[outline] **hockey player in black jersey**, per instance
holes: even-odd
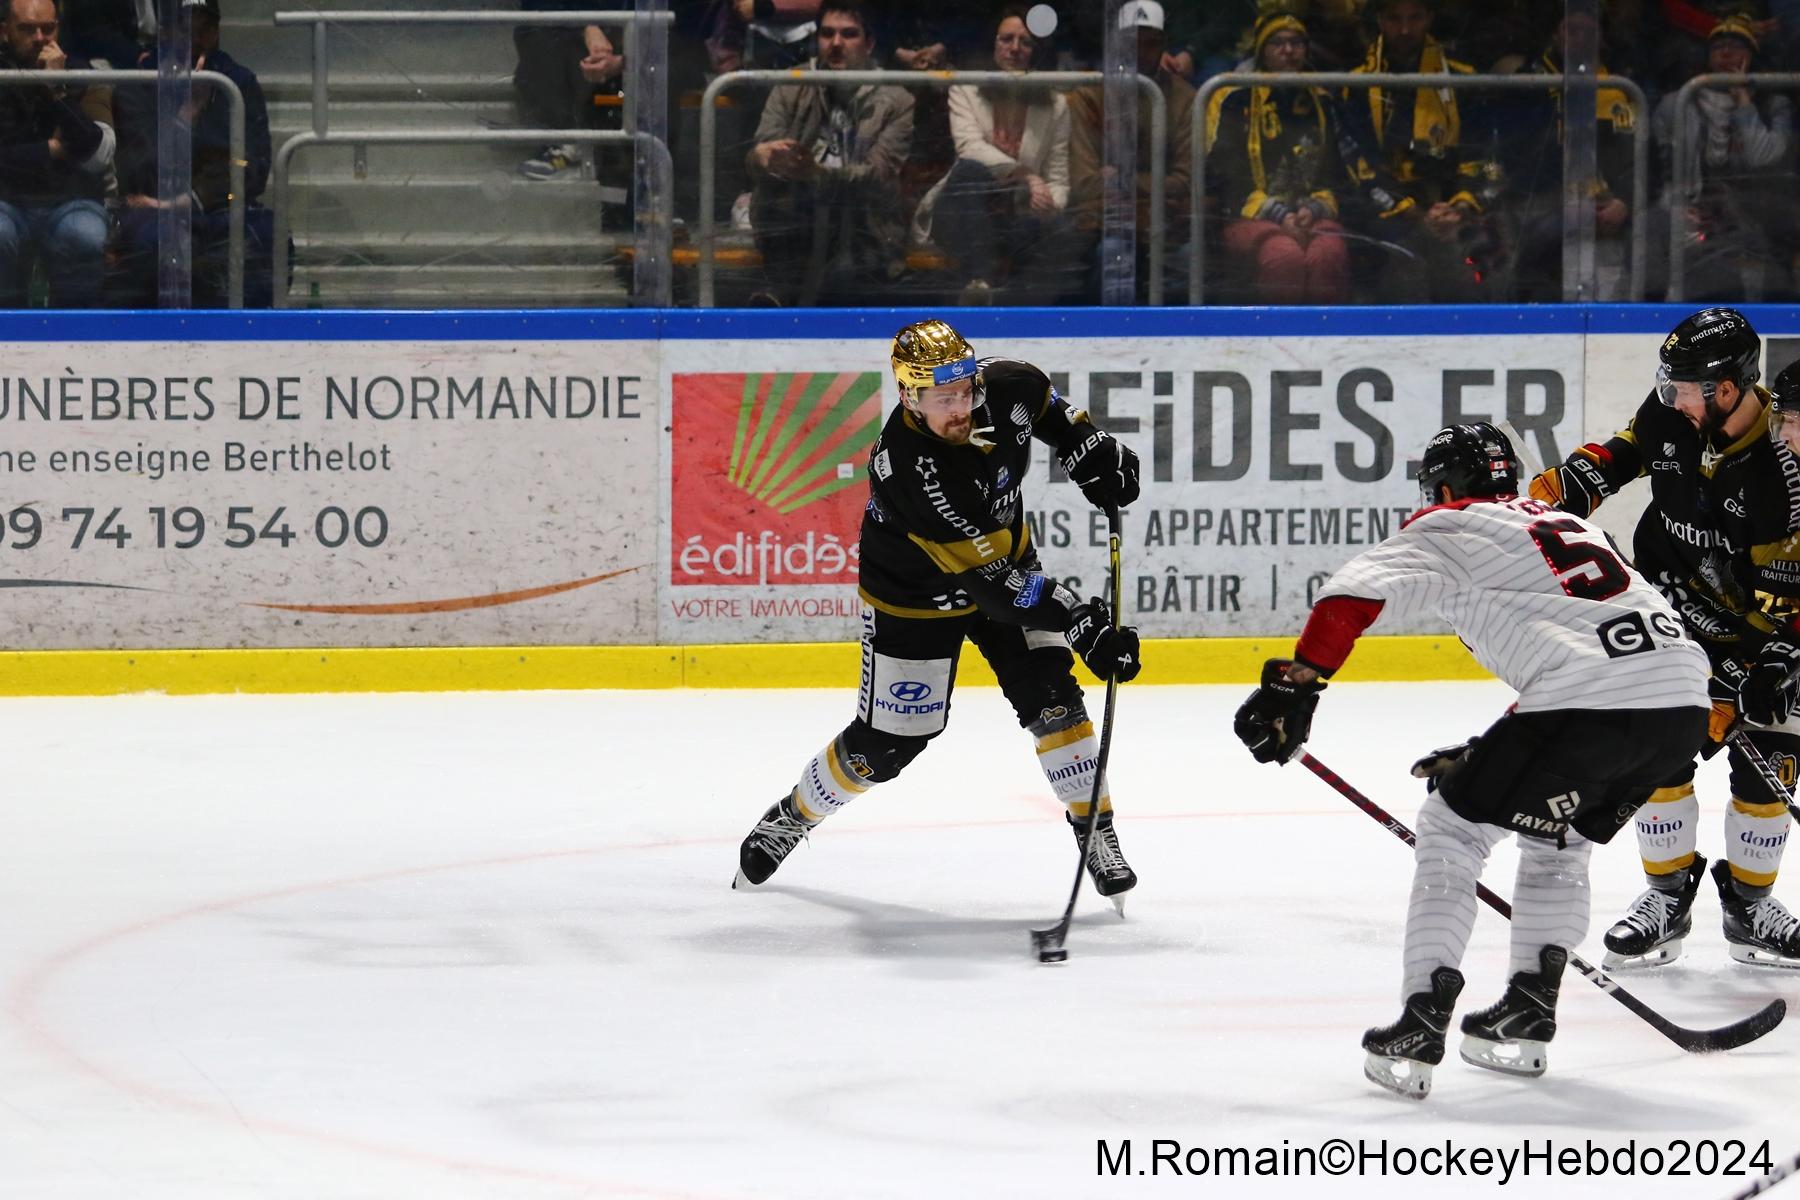
[[[1099,821],[1086,863],[1098,891],[1120,906],[1137,879],[1120,850],[1105,782],[1091,814],[1098,741],[1072,670],[1071,647],[1101,679],[1131,680],[1139,671],[1137,632],[1115,627],[1102,599],[1082,600],[1044,573],[1026,526],[1021,489],[1034,439],[1048,444],[1089,501],[1101,509],[1124,507],[1139,495],[1135,454],[1066,403],[1040,370],[1024,362],[995,358],[978,361],[968,343],[943,320],[928,320],[901,328],[893,342],[892,364],[900,396],[870,454],[870,496],[861,527],[862,670],[857,716],[803,767],[797,785],[766,811],[742,844],[736,886],[762,885],[815,825],[870,787],[893,778],[946,726],[960,645],[969,638],[992,667],[1021,724],[1035,737],[1039,761],[1080,843],[1092,818]]]
[[[1790,779],[1800,758],[1800,721],[1796,719],[1796,673],[1800,671],[1800,459],[1772,430],[1772,394],[1759,386],[1761,341],[1742,313],[1710,307],[1685,318],[1664,341],[1654,388],[1627,427],[1603,443],[1589,443],[1530,482],[1531,496],[1584,517],[1633,480],[1648,475],[1652,497],[1633,534],[1634,564],[1667,596],[1713,664],[1713,747],[1737,727]],[[1785,801],[1733,746],[1729,758],[1732,799],[1725,816],[1726,854],[1711,870],[1723,908],[1724,931],[1733,959],[1759,965],[1800,968],[1800,922],[1771,895],[1790,826]],[[1697,851],[1698,810],[1691,764],[1656,792],[1636,817],[1636,829],[1649,887],[1605,937],[1608,968],[1672,962],[1691,929],[1691,910],[1706,869]]]

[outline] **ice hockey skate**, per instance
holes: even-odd
[[[1691,911],[1706,864],[1704,856],[1696,854],[1694,861],[1686,870],[1686,878],[1678,889],[1669,892],[1652,886],[1637,898],[1630,911],[1607,931],[1603,938],[1606,949],[1603,964],[1607,970],[1625,970],[1662,965],[1673,961],[1680,956],[1685,938],[1691,931]]]
[[[740,846],[740,868],[732,884],[734,889],[759,886],[772,876],[780,865],[799,843],[806,838],[812,827],[795,809],[791,793],[769,808]]]
[[[1442,1061],[1451,1012],[1464,983],[1463,975],[1452,967],[1439,967],[1431,973],[1432,991],[1416,993],[1407,998],[1401,1018],[1390,1026],[1368,1029],[1361,1042],[1366,1052],[1364,1076],[1381,1087],[1406,1097],[1423,1100],[1430,1092],[1433,1068]]]
[[[1460,1047],[1460,1057],[1470,1064],[1505,1073],[1533,1077],[1542,1075],[1547,1067],[1547,1044],[1556,1033],[1555,1011],[1562,974],[1569,957],[1565,948],[1549,944],[1540,950],[1540,970],[1513,974],[1499,1002],[1464,1017],[1461,1026],[1464,1037]]]
[[[1800,920],[1771,895],[1749,900],[1739,895],[1732,880],[1728,862],[1720,861],[1714,865],[1713,875],[1720,894],[1724,932],[1732,959],[1746,964],[1787,969],[1800,969]]]
[[[1098,828],[1088,851],[1086,866],[1098,894],[1111,900],[1119,915],[1123,918],[1125,895],[1137,884],[1137,876],[1123,857],[1114,827],[1113,813],[1109,810],[1100,814]],[[1086,833],[1086,824],[1065,813],[1078,844],[1082,842]]]

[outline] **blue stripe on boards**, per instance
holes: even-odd
[[[1287,308],[967,308],[936,307],[824,310],[786,309],[567,309],[406,311],[369,310],[201,311],[0,311],[0,342],[410,341],[831,340],[887,338],[902,325],[931,316],[945,317],[971,340],[1117,338],[1520,336],[1665,333],[1699,305],[1588,305]],[[1800,332],[1800,307],[1756,304],[1742,309],[1761,332],[1789,336]]]

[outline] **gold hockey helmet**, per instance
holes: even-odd
[[[945,321],[935,318],[906,325],[896,335],[892,346],[891,361],[895,377],[907,399],[912,399],[917,390],[977,377],[979,370],[973,347]]]

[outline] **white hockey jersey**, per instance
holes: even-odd
[[[1680,620],[1662,596],[1616,553],[1598,526],[1527,498],[1504,500],[1465,500],[1421,511],[1390,538],[1344,565],[1327,582],[1317,599],[1338,596],[1383,601],[1376,626],[1390,618],[1442,617],[1469,647],[1477,661],[1519,692],[1519,712],[1708,706],[1709,665],[1702,649],[1685,635]]]

